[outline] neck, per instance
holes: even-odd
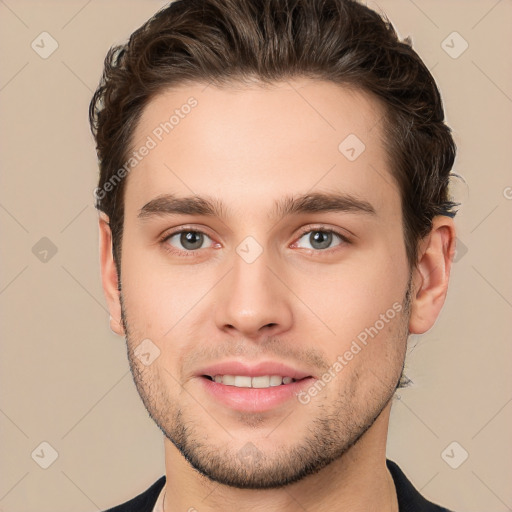
[[[389,403],[371,428],[342,456],[315,474],[282,488],[262,490],[232,488],[209,480],[191,467],[171,442],[165,439],[166,474],[166,487],[165,512],[172,512],[176,510],[185,510],[205,512],[228,511],[247,512],[251,510],[264,510],[268,512],[290,512],[302,509],[312,512],[342,511],[361,512],[375,511],[384,512],[399,512],[394,482],[386,466],[386,457],[385,450],[390,408]]]

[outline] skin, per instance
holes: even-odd
[[[305,510],[398,511],[395,487],[384,462],[391,400],[404,364],[408,333],[423,334],[435,323],[446,296],[455,236],[452,218],[436,216],[430,234],[420,242],[417,267],[410,269],[406,256],[399,194],[383,144],[382,109],[377,100],[364,93],[322,81],[299,79],[263,88],[257,84],[219,88],[197,84],[178,87],[156,96],[147,106],[134,135],[134,149],[192,95],[199,103],[129,174],[126,185],[120,297],[107,217],[102,213],[99,220],[102,280],[111,316],[111,329],[127,338],[128,353],[135,382],[148,411],[164,433],[166,472],[166,510],[235,510],[296,511],[299,503]],[[219,403],[205,391],[197,370],[220,361],[281,361],[319,378],[348,349],[358,334],[374,324],[395,303],[402,309],[307,405],[292,399],[266,412],[241,412]],[[310,212],[272,218],[274,202],[288,195],[337,191],[370,203],[376,213],[356,211]],[[224,201],[223,218],[200,215],[165,215],[137,218],[144,205],[163,194],[206,196]],[[367,148],[355,161],[349,161],[337,147],[350,134],[356,134]],[[178,236],[162,241],[162,237],[178,230],[200,230],[207,235],[198,249],[190,250]],[[252,236],[263,250],[260,257],[248,264],[235,250],[247,236]],[[143,339],[150,339],[161,354],[147,367],[133,353]],[[310,236],[323,228],[338,230],[348,241],[334,237],[327,249],[319,249]],[[258,457],[240,458],[249,445]]]

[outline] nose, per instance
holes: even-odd
[[[264,251],[254,262],[248,263],[236,254],[233,268],[216,291],[217,295],[215,299],[215,318],[217,327],[226,333],[239,337],[256,338],[264,336],[274,336],[287,331],[291,328],[293,320],[291,301],[291,293],[280,279],[276,278],[276,270],[269,268],[269,262]]]

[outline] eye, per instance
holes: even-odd
[[[306,244],[303,248],[310,249],[317,251],[322,251],[348,242],[347,238],[333,230],[329,229],[322,229],[318,228],[304,232],[297,242],[292,245],[298,246],[300,240],[304,239]],[[337,242],[333,247],[332,243],[337,241]]]
[[[169,245],[175,248],[179,252],[189,252],[204,248],[203,244],[208,240],[212,241],[210,237],[201,231],[195,230],[184,230],[169,234],[162,240],[162,241],[170,251]]]

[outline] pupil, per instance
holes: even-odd
[[[332,233],[326,232],[317,231],[311,233],[310,238],[310,242],[313,247],[319,249],[323,249],[328,248],[332,240]]]
[[[203,240],[203,234],[196,232],[186,232],[181,234],[180,241],[183,246],[188,249],[196,249],[201,247]]]

